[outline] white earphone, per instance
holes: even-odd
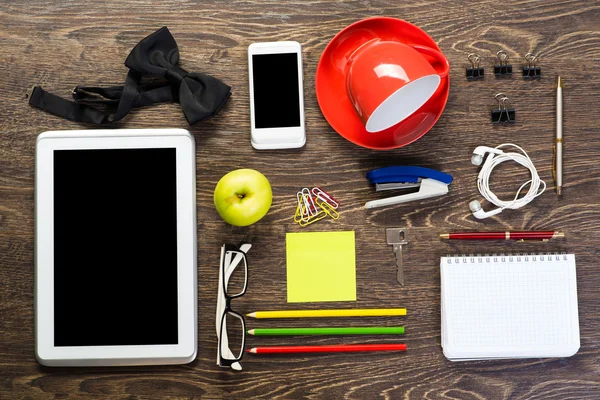
[[[506,208],[515,209],[523,207],[545,191],[546,187],[546,183],[540,179],[536,169],[526,152],[520,147],[514,144],[502,144],[494,148],[483,146],[479,146],[473,151],[473,155],[471,161],[473,165],[479,166],[483,163],[477,179],[478,188],[483,197],[491,203],[499,207],[487,212],[483,210],[480,202],[476,200],[470,202],[469,207],[476,219],[484,219],[500,213]],[[513,200],[509,201],[500,200],[489,188],[489,178],[494,167],[501,163],[510,160],[514,161],[530,170],[531,175],[531,179],[523,184],[517,192]],[[516,147],[521,153],[512,152],[506,153],[499,149],[506,146]],[[522,189],[530,183],[529,191],[521,199],[519,196]],[[483,162],[485,156],[489,153],[487,159]],[[540,191],[540,184],[544,187]]]
[[[504,210],[501,208],[497,208],[493,210],[487,212],[482,209],[481,203],[477,200],[474,200],[469,203],[469,207],[472,212],[474,217],[478,219],[484,219],[492,216],[498,214]]]
[[[471,159],[472,164],[476,166],[480,166],[483,162],[486,153],[499,154],[504,154],[503,150],[498,150],[498,149],[485,146],[477,146],[473,152],[473,155]],[[493,158],[493,155],[490,157]]]

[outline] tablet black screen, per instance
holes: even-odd
[[[54,346],[153,345],[178,343],[177,278],[176,165],[176,148],[158,148],[153,149],[65,150],[54,150]]]

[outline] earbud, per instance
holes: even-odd
[[[473,165],[480,166],[482,163],[486,153],[500,154],[504,154],[504,152],[503,151],[498,149],[485,146],[477,146],[473,152],[473,155],[471,161]]]
[[[483,160],[483,156],[477,154],[473,154],[472,158],[471,159],[472,164],[476,166],[480,166],[482,164]]]
[[[480,201],[474,200],[469,203],[469,207],[472,212],[474,217],[478,219],[484,219],[492,216],[498,214],[504,210],[501,208],[497,208],[493,210],[486,212],[482,209]]]

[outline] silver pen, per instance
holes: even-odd
[[[554,150],[555,150],[554,169],[553,169],[556,186],[556,191],[558,195],[562,195],[563,169],[563,134],[562,129],[563,109],[562,86],[562,81],[560,76],[558,76],[556,97],[557,101],[556,122],[556,136]]]

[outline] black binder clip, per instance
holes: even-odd
[[[541,68],[536,66],[535,64],[537,60],[537,56],[531,53],[528,53],[524,56],[527,62],[527,66],[524,66],[522,71],[523,75],[523,78],[528,79],[532,79],[541,78]]]
[[[495,98],[498,102],[498,108],[492,109],[491,114],[492,123],[496,124],[499,123],[514,123],[516,115],[514,108],[508,108],[508,97],[502,93],[495,94]]]
[[[468,59],[472,66],[466,68],[466,76],[467,80],[472,80],[483,79],[484,75],[484,68],[479,66],[481,60],[480,56],[474,53],[468,54]]]
[[[494,75],[497,77],[509,76],[512,75],[512,65],[508,64],[509,56],[505,51],[502,50],[497,52],[498,64],[494,66]]]

